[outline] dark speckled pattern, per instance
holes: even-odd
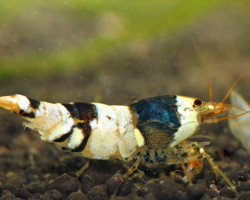
[[[171,142],[172,142],[174,137],[174,133],[177,131],[181,124],[180,123],[177,114],[176,96],[158,96],[160,97],[155,97],[139,101],[132,104],[130,106],[134,113],[136,113],[138,116],[137,128],[139,129],[144,137],[146,144],[149,149],[155,149],[164,148],[168,147]]]

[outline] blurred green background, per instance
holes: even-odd
[[[56,0],[52,1],[44,0],[22,0],[1,0],[0,5],[0,72],[1,94],[22,93],[33,97],[56,101],[89,100],[104,101],[110,103],[127,103],[134,98],[142,98],[169,93],[174,94],[182,94],[190,96],[207,95],[206,83],[199,58],[193,44],[194,39],[197,43],[201,53],[205,60],[205,64],[212,81],[217,96],[222,97],[228,87],[249,62],[249,29],[250,25],[249,2],[245,1],[215,0],[204,1],[196,0],[156,0],[152,1],[138,0],[129,1],[111,0],[106,1],[96,0]],[[242,93],[247,89],[247,78],[243,78],[240,89]]]

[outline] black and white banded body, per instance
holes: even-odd
[[[15,95],[0,97],[0,107],[10,110],[25,118],[29,122],[25,125],[39,132],[42,140],[56,143],[64,150],[69,150],[73,152],[79,152],[85,157],[95,159],[118,159],[128,161],[133,159],[141,153],[146,163],[162,162],[166,162],[166,158],[165,150],[173,147],[192,135],[201,123],[211,123],[219,121],[222,118],[216,118],[217,114],[221,114],[229,109],[230,105],[222,103],[209,102],[207,103],[198,98],[187,97],[183,96],[162,96],[145,99],[131,104],[127,106],[113,105],[107,105],[99,103],[88,103],[78,102],[66,104],[56,103],[55,104],[42,101],[37,101],[22,95]],[[153,159],[147,155],[153,150],[155,153]]]

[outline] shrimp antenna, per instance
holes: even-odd
[[[210,102],[212,102],[212,91],[210,83],[208,76],[207,70],[206,70],[203,57],[202,57],[198,48],[198,46],[195,40],[192,38],[195,48],[197,52],[203,68],[205,74],[208,87],[209,92]]]
[[[207,123],[217,123],[217,122],[229,119],[237,118],[246,114],[249,114],[250,112],[250,111],[246,111],[242,113],[237,115],[224,117],[219,118],[215,118],[209,119],[208,118]]]
[[[229,107],[233,107],[240,110],[245,112],[246,110],[238,106],[231,104],[223,104],[224,106]]]
[[[228,90],[226,94],[222,100],[221,103],[223,104],[226,100],[234,87],[243,76],[247,71],[249,67],[250,66],[247,66],[237,79]]]

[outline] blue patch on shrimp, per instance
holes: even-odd
[[[181,125],[178,117],[176,101],[176,96],[159,96],[161,97],[156,97],[142,100],[134,103],[130,105],[133,111],[133,112],[137,114],[138,120],[136,126],[141,132],[144,137],[146,144],[150,149],[155,148],[155,149],[164,148],[168,147],[173,140],[174,134],[178,129]]]

